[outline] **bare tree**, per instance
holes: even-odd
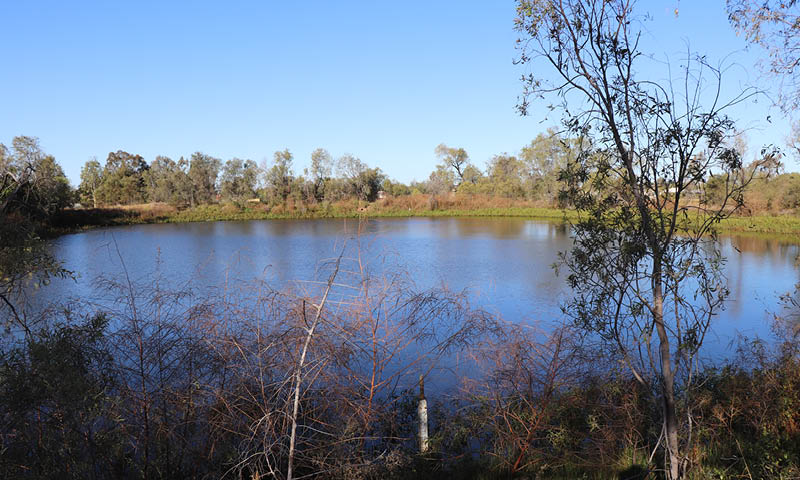
[[[740,156],[733,146],[734,124],[724,111],[757,93],[748,89],[726,100],[721,94],[723,68],[711,65],[703,56],[686,55],[677,76],[668,70],[665,82],[639,77],[648,58],[639,50],[640,33],[633,0],[519,0],[517,24],[522,64],[530,65],[536,73],[524,76],[525,94],[519,110],[528,114],[531,96],[555,98],[570,134],[582,137],[583,152],[561,172],[566,186],[559,196],[579,210],[580,218],[573,226],[575,247],[561,257],[575,295],[565,309],[578,325],[606,340],[611,349],[623,359],[637,380],[652,390],[661,403],[667,479],[683,477],[691,440],[691,416],[680,419],[676,397],[679,375],[688,383],[710,322],[723,305],[728,292],[718,266],[723,262],[713,238],[713,226],[741,206],[743,191],[754,173],[743,170]],[[688,194],[697,189],[712,173],[726,177],[721,203],[714,205],[687,201]]]

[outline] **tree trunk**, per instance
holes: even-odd
[[[665,428],[666,451],[669,469],[667,479],[676,480],[680,478],[679,461],[678,429],[674,393],[674,373],[671,360],[670,341],[663,320],[663,292],[661,276],[661,260],[655,259],[653,269],[653,282],[654,320],[659,340],[659,349],[660,355],[664,430]]]
[[[428,420],[428,416],[427,401],[424,394],[424,383],[423,376],[420,375],[419,380],[420,394],[418,402],[419,441],[420,454],[424,454],[428,451],[429,447]]]

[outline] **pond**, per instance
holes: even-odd
[[[263,279],[278,288],[320,278],[319,269],[322,261],[336,256],[346,242],[351,256],[360,252],[372,270],[403,270],[419,289],[443,285],[454,291],[466,289],[472,304],[479,305],[511,321],[549,325],[562,319],[560,306],[570,295],[562,274],[558,277],[552,267],[560,253],[572,245],[565,225],[521,218],[410,218],[406,219],[373,219],[360,226],[357,220],[283,220],[140,225],[97,230],[63,236],[53,242],[54,255],[79,275],[77,281],[56,281],[33,294],[34,303],[75,298],[96,299],[103,294],[95,289],[93,280],[99,275],[120,276],[125,270],[133,280],[148,282],[157,270],[167,282],[177,286],[189,282],[197,288],[221,288],[235,280]],[[800,277],[797,261],[800,247],[796,242],[762,236],[721,236],[721,249],[727,261],[724,267],[731,295],[726,308],[715,321],[705,351],[713,356],[725,352],[737,335],[769,337],[771,316],[779,310],[778,296],[791,290]]]

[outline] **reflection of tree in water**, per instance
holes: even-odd
[[[465,236],[484,235],[488,234],[495,238],[518,238],[524,231],[527,221],[522,219],[499,219],[473,218],[460,219],[456,223],[458,235]]]
[[[532,226],[536,229],[538,234],[548,237],[561,237],[567,234],[567,225],[560,223],[539,221],[535,220],[520,218],[461,218],[456,220],[455,224],[456,228],[456,234],[461,237],[479,235],[488,235],[494,238],[511,238],[518,239],[525,236],[530,230]]]
[[[795,259],[795,266],[798,270],[798,282],[796,283],[793,291],[784,295],[781,298],[783,306],[783,317],[793,337],[800,335],[800,254],[798,254]]]
[[[790,255],[796,255],[797,247],[797,242],[790,238],[772,237],[761,235],[738,235],[731,237],[731,242],[741,253],[752,253],[777,259],[785,260]]]
[[[732,260],[733,256],[748,257],[756,262],[757,266],[777,271],[781,266],[794,262],[796,267],[798,266],[795,259],[800,255],[800,247],[797,243],[796,239],[779,236],[754,235],[738,235],[720,238],[723,248],[731,249],[725,254]],[[736,262],[729,262],[726,271],[731,291],[731,299],[727,309],[734,314],[739,314],[747,301],[753,301],[753,291],[748,291],[747,284],[752,285],[752,281],[745,278],[758,272],[746,266],[744,260]],[[773,294],[777,296],[783,287],[777,287]],[[771,282],[769,278],[764,278],[763,282]]]

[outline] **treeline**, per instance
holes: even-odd
[[[223,202],[240,203],[257,199],[266,204],[280,204],[288,199],[309,204],[325,201],[336,202],[350,197],[373,202],[381,192],[395,196],[421,194],[443,195],[452,192],[493,195],[542,201],[552,203],[556,196],[558,170],[565,165],[570,151],[568,144],[553,132],[539,136],[516,156],[505,154],[495,155],[482,170],[472,163],[465,149],[439,145],[434,151],[440,162],[426,181],[404,184],[390,179],[378,168],[373,168],[349,153],[335,160],[325,149],[317,149],[311,154],[310,166],[299,175],[293,170],[294,157],[288,149],[274,153],[272,162],[259,165],[255,161],[236,158],[225,161],[199,152],[176,160],[159,155],[149,165],[141,156],[122,151],[110,152],[103,166],[98,160],[90,160],[84,165],[78,190],[82,204],[93,207],[161,202],[181,207]]]
[[[324,199],[335,200],[348,196],[356,196],[368,201],[374,200],[386,176],[378,169],[369,167],[356,157],[345,155],[337,160],[336,165],[340,177],[331,177],[334,161],[327,151],[319,149],[313,153],[311,169],[300,176],[295,175],[293,168],[294,157],[289,150],[275,152],[272,164],[259,166],[254,161],[234,158],[223,163],[220,159],[198,152],[191,155],[188,159],[181,157],[177,162],[167,157],[159,156],[149,165],[141,156],[122,151],[110,152],[103,167],[97,160],[90,160],[83,167],[78,190],[82,204],[93,207],[161,202],[180,207],[190,207],[221,202],[244,202],[255,199],[274,204],[284,202],[289,198],[310,202],[320,201]]]
[[[516,154],[503,153],[494,156],[480,169],[464,149],[439,145],[434,152],[439,162],[426,180],[405,184],[391,179],[379,168],[370,167],[358,158],[347,154],[335,160],[324,148],[311,153],[310,166],[298,175],[293,168],[294,158],[288,149],[274,153],[272,162],[259,165],[254,161],[235,158],[226,161],[198,152],[177,161],[159,155],[150,165],[140,156],[121,151],[109,153],[104,166],[92,159],[83,166],[78,192],[81,204],[92,207],[162,202],[179,208],[218,203],[232,203],[243,205],[257,201],[269,205],[291,204],[311,206],[320,203],[356,199],[371,202],[382,196],[428,195],[438,197],[454,193],[489,196],[532,202],[539,206],[558,207],[559,176],[577,156],[585,153],[578,140],[566,138],[551,130],[538,136]],[[779,154],[774,154],[773,168],[757,173],[743,200],[749,213],[792,213],[800,207],[800,174],[784,173]],[[726,177],[712,174],[687,195],[687,199],[700,203],[716,203],[724,196]]]
[[[15,138],[10,149],[0,144],[0,173],[15,175],[27,168],[40,186],[48,214],[77,203],[90,208],[149,203],[165,203],[181,209],[213,204],[233,204],[244,207],[258,203],[272,206],[289,204],[295,208],[352,200],[372,202],[383,196],[424,195],[441,198],[454,193],[468,196],[491,197],[525,201],[543,207],[558,207],[558,193],[563,186],[558,177],[581,152],[579,141],[566,139],[553,130],[539,135],[515,155],[499,154],[491,158],[482,169],[476,166],[464,149],[440,145],[434,150],[439,162],[427,180],[406,184],[392,180],[379,168],[372,168],[357,157],[347,154],[335,160],[325,149],[316,149],[310,157],[310,167],[297,174],[293,166],[295,159],[289,150],[274,152],[272,162],[259,165],[252,160],[234,158],[226,161],[198,152],[177,161],[159,155],[149,164],[142,156],[122,151],[110,152],[103,164],[94,159],[86,162],[81,171],[81,182],[76,190],[72,188],[54,157],[41,151],[37,138],[20,136]],[[772,168],[756,174],[743,199],[746,213],[791,213],[800,209],[800,173],[783,173],[783,165],[776,159]],[[688,201],[715,203],[724,196],[726,177],[711,175],[689,195]]]

